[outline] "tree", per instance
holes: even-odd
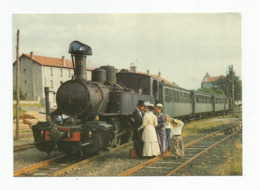
[[[216,92],[216,89],[221,89],[227,96],[227,93],[230,97],[232,95],[231,82],[231,75],[232,67],[230,66],[229,65],[226,77],[222,77],[217,79],[214,83],[214,89]],[[236,76],[234,70],[233,71],[234,89],[235,102],[236,101],[242,100],[242,83],[238,76]]]
[[[25,100],[25,96],[22,90],[20,88],[19,90],[20,100]],[[13,90],[13,100],[16,100],[17,98],[17,94],[16,87],[14,87]]]
[[[198,91],[207,93],[214,94],[214,93],[213,89],[212,89],[208,87],[204,87],[199,89],[198,90]]]

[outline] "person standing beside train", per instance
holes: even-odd
[[[157,137],[155,128],[158,124],[157,122],[157,118],[153,113],[152,111],[154,110],[154,105],[149,103],[150,104],[145,104],[146,108],[146,113],[145,113],[142,126],[138,128],[138,132],[139,131],[143,129],[142,139],[144,143],[142,154],[143,157],[149,157],[156,156],[160,155],[160,150]]]
[[[155,109],[157,118],[158,126],[156,128],[157,135],[159,146],[160,146],[161,154],[163,154],[167,151],[168,147],[166,133],[166,127],[165,129],[166,122],[166,118],[164,114],[162,112],[163,105],[160,103],[158,103]]]
[[[180,120],[175,119],[171,118],[170,121],[170,122],[173,126],[173,133],[172,150],[172,155],[174,158],[183,157],[184,157],[184,148],[183,141],[181,136],[182,130],[184,126],[184,123]]]
[[[166,124],[165,129],[166,127],[166,134],[168,145],[168,150],[171,150],[171,139],[173,132],[173,127],[170,122],[170,116],[167,114],[165,114],[166,120]]]
[[[139,135],[138,136],[138,132],[137,129],[142,125],[143,121],[143,112],[142,114],[144,107],[144,101],[140,100],[139,100],[136,108],[133,112],[134,124],[133,136],[133,140],[137,140]]]

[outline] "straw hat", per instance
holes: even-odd
[[[157,106],[155,107],[159,107],[162,108],[164,106],[160,103],[159,103],[155,105]]]
[[[178,120],[171,118],[170,121],[171,125],[175,127],[178,125]]]

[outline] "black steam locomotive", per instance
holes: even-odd
[[[94,153],[107,148],[120,145],[121,143],[130,141],[132,137],[133,131],[132,126],[133,122],[132,113],[136,106],[139,100],[148,101],[152,103],[160,102],[164,104],[165,111],[170,115],[185,119],[218,113],[224,110],[229,111],[229,105],[226,96],[218,96],[186,90],[167,83],[160,79],[147,74],[134,73],[125,71],[116,74],[116,69],[112,66],[103,66],[92,71],[92,81],[86,80],[86,71],[85,73],[87,55],[92,55],[91,47],[82,43],[74,40],[70,45],[69,50],[71,54],[75,74],[72,79],[62,84],[59,88],[56,95],[57,109],[50,114],[50,120],[46,122],[40,122],[32,127],[36,146],[38,150],[49,153],[57,148],[61,151],[67,154],[77,153],[84,154]],[[64,119],[64,115],[69,116]]]

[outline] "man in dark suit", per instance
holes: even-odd
[[[141,137],[139,137],[137,129],[142,125],[143,121],[143,114],[142,112],[144,108],[144,101],[140,100],[139,99],[137,106],[137,107],[133,112],[134,121],[134,125],[133,140],[141,139],[139,138]]]
[[[143,121],[143,115],[144,105],[144,101],[140,100],[139,99],[137,106],[137,107],[133,112],[134,121],[133,132],[134,148],[138,156],[141,157],[143,147],[142,134],[143,130],[138,131],[137,129],[142,125]]]

